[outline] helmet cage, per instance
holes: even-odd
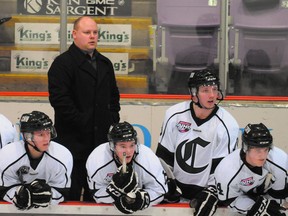
[[[263,148],[267,148],[271,149],[273,146],[273,138],[268,128],[262,123],[258,124],[248,124],[244,129],[244,131],[242,135],[242,148],[244,152],[248,152],[246,151],[251,147]]]
[[[137,146],[135,151],[138,152],[138,146],[137,133],[135,129],[134,129],[132,125],[125,121],[126,122],[114,124],[110,129],[108,135],[108,139],[111,151],[113,151],[114,153],[115,147],[115,146],[117,143],[118,142],[123,142],[134,141]]]

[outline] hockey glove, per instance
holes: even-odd
[[[13,202],[18,209],[23,210],[30,209],[32,206],[31,196],[31,192],[30,191],[26,185],[22,185],[18,187],[13,198]]]
[[[134,172],[132,165],[127,165],[127,170],[124,174],[123,169],[121,165],[117,170],[117,171],[113,176],[111,181],[107,187],[106,192],[110,195],[115,199],[118,197],[122,196],[120,195],[125,195],[132,191],[136,189],[138,185],[138,182],[137,173]]]
[[[190,206],[191,208],[195,208],[195,211],[194,216],[212,216],[216,212],[218,200],[216,187],[212,186],[208,186],[208,187],[203,189],[200,193],[195,196],[195,199],[192,199],[190,202]]]
[[[167,182],[168,186],[168,192],[164,195],[164,199],[163,201],[167,203],[175,203],[179,202],[182,195],[182,192],[180,188],[178,187],[176,182],[175,179],[168,178]]]
[[[280,209],[281,210],[284,210],[284,208],[279,205],[275,200],[269,200],[263,197],[259,197],[255,203],[249,211],[248,210],[247,216],[285,216],[285,213],[281,213]]]
[[[32,197],[32,202],[35,208],[36,207],[47,207],[50,203],[52,195],[51,188],[46,182],[46,181],[41,179],[37,179],[32,182],[31,182],[29,187]]]
[[[131,214],[139,210],[142,210],[148,208],[150,203],[150,199],[149,194],[145,191],[141,189],[137,188],[133,193],[135,193],[135,199],[131,202],[132,201],[125,196],[122,196],[117,199],[116,199],[114,204],[118,210],[125,214]]]

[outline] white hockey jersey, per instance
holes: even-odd
[[[139,149],[137,156],[133,160],[133,170],[137,173],[138,177],[138,187],[143,189],[149,193],[150,199],[150,205],[158,204],[164,199],[164,195],[167,191],[166,177],[162,166],[158,158],[151,149],[144,145],[140,144]],[[106,188],[110,182],[114,173],[117,171],[117,166],[115,161],[113,155],[112,151],[110,150],[109,143],[104,143],[94,149],[88,158],[86,165],[88,176],[88,182],[90,190],[96,190],[96,191],[93,197],[97,203],[113,203],[114,201],[112,197],[106,192]]]
[[[220,162],[215,171],[215,176],[218,192],[218,196],[221,201],[236,198],[229,206],[235,212],[243,214],[247,214],[247,211],[251,209],[255,201],[248,196],[247,192],[254,188],[263,184],[265,180],[268,173],[272,174],[272,178],[269,187],[266,188],[269,189],[271,188],[275,191],[279,191],[284,190],[287,181],[288,159],[288,155],[283,151],[277,147],[273,147],[270,151],[268,155],[267,159],[262,169],[262,175],[257,174],[249,169],[242,160],[240,156],[240,149],[235,151],[226,157]],[[272,199],[274,199],[267,194],[266,197]]]
[[[166,112],[162,127],[156,154],[161,158],[169,165],[173,168],[173,172],[178,182],[180,187],[188,195],[196,191],[187,191],[187,189],[194,185],[201,187],[205,187],[215,184],[214,180],[212,164],[213,159],[218,159],[218,161],[236,149],[239,132],[239,127],[234,117],[223,108],[216,106],[216,107],[208,118],[204,120],[198,119],[190,107],[192,101],[184,101],[169,108]]]
[[[0,149],[4,146],[8,144],[16,141],[19,140],[19,135],[16,129],[15,125],[12,124],[10,120],[7,119],[4,115],[0,114]]]
[[[43,156],[40,162],[35,169],[31,168],[29,157],[26,151],[24,141],[21,140],[10,144],[1,149],[0,154],[0,192],[4,193],[3,200],[7,201],[12,203],[13,198],[16,190],[21,184],[20,178],[17,173],[18,169],[25,167],[28,169],[28,173],[23,175],[23,181],[26,183],[30,183],[36,179],[44,179],[48,185],[52,187],[52,199],[51,204],[57,204],[60,202],[64,201],[63,195],[59,192],[62,188],[64,190],[70,188],[71,184],[71,180],[70,178],[72,170],[73,162],[72,155],[69,150],[65,147],[55,142],[51,141],[48,151],[44,152]]]

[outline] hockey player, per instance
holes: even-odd
[[[133,126],[127,122],[121,122],[112,126],[108,134],[108,138],[109,142],[103,144],[95,148],[88,158],[86,165],[88,176],[88,184],[94,199],[98,203],[114,203],[117,209],[123,213],[128,214],[145,209],[152,205],[160,203],[163,199],[164,194],[167,192],[167,184],[166,184],[164,171],[159,160],[150,148],[138,143],[137,137],[137,133]]]
[[[217,100],[222,100],[223,96],[220,87],[220,82],[213,69],[211,68],[192,72],[188,81],[188,85],[192,101],[185,101],[172,106],[166,112],[160,135],[158,146],[156,151],[156,155],[163,159],[172,169],[178,185],[182,191],[182,197],[191,201],[190,206],[195,208],[195,215],[212,215],[216,211],[217,201],[217,196],[214,179],[214,170],[223,157],[234,151],[237,145],[239,131],[239,127],[235,119],[224,108],[217,106]]]
[[[6,145],[12,142],[19,140],[19,136],[17,131],[15,125],[13,125],[11,121],[4,116],[5,115],[0,114],[0,149]]]
[[[218,195],[219,199],[224,202],[230,207],[232,211],[251,216],[257,215],[262,216],[285,216],[285,213],[281,213],[281,202],[288,196],[287,185],[288,156],[285,152],[273,145],[273,139],[271,133],[264,124],[260,123],[261,124],[249,124],[246,126],[242,135],[242,148],[235,151],[223,159],[217,167],[215,171],[215,178],[217,183]]]
[[[18,141],[5,146],[0,152],[0,196],[2,200],[14,203],[18,209],[25,210],[35,207],[46,207],[50,204],[57,204],[63,201],[65,195],[69,189],[71,182],[70,178],[73,162],[71,152],[63,146],[50,140],[56,137],[56,133],[51,119],[44,113],[38,111],[22,114],[20,121],[20,130],[24,140]]]

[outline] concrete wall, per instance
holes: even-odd
[[[275,104],[265,103],[252,103],[224,102],[220,104],[229,111],[235,117],[238,122],[240,127],[243,128],[249,123],[263,123],[268,127],[272,129],[272,134],[274,138],[274,144],[288,152],[288,128],[287,124],[288,120],[288,103]],[[163,101],[155,100],[145,101],[121,100],[121,121],[127,121],[133,124],[141,125],[146,128],[151,136],[151,148],[155,151],[161,127],[165,111],[168,107],[180,101]],[[45,112],[54,120],[54,110],[46,99],[19,101],[15,100],[0,100],[0,112],[10,119],[13,123],[17,123],[21,115],[26,112],[30,112],[33,110],[37,110]],[[139,135],[140,142],[144,143],[147,138],[147,133],[145,136],[140,130]]]

